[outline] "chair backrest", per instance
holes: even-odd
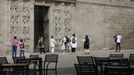
[[[105,75],[131,75],[131,69],[130,68],[125,66],[126,67],[122,66],[106,66],[105,69]]]
[[[0,57],[0,64],[7,64],[8,62],[6,57]]]
[[[98,75],[98,71],[97,67],[93,64],[74,64],[77,75]]]
[[[45,62],[58,62],[58,54],[47,54],[45,57],[44,63]]]
[[[109,58],[107,57],[94,57],[95,61],[97,66],[101,66],[103,65],[101,64],[106,65],[109,63]]]
[[[123,59],[123,54],[110,54],[109,59]]]
[[[39,55],[30,55],[30,58],[39,58]]]
[[[26,63],[29,62],[25,60],[25,57],[16,57],[13,59],[14,63]]]
[[[77,56],[78,63],[81,64],[95,64],[94,58],[91,56]]]
[[[30,59],[34,59],[39,58],[39,55],[30,55]],[[39,61],[35,60],[30,60],[31,63],[37,63]]]
[[[80,69],[81,71],[80,66],[79,64],[74,64],[77,75],[80,75]]]
[[[134,54],[130,54],[129,58],[130,60],[134,60]]]

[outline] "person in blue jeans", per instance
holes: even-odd
[[[11,39],[12,47],[12,56],[13,58],[16,57],[17,52],[17,48],[18,44],[17,36],[14,36],[12,40]]]
[[[24,48],[25,47],[22,39],[20,39],[19,47],[20,49],[20,57],[25,57],[25,53]]]

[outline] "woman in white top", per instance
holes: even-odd
[[[121,41],[122,37],[119,33],[116,37],[117,41],[116,39],[116,52],[119,51],[120,53],[121,47]]]
[[[71,52],[75,52],[75,51],[77,47],[77,39],[74,33],[73,36],[71,38],[71,48],[72,48]]]
[[[50,43],[50,47],[52,55],[54,53],[56,41],[55,41],[53,36],[51,36]]]

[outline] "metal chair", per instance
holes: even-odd
[[[13,59],[14,63],[27,63],[29,62],[25,60],[25,57],[16,57],[14,58]]]
[[[91,56],[77,56],[78,63],[81,64],[96,64],[94,58]]]
[[[105,68],[105,66],[109,64],[109,58],[107,57],[94,57],[97,67],[98,71],[100,70],[101,73],[103,73]]]
[[[48,54],[45,56],[44,65],[44,70],[45,68],[44,73],[46,75],[48,75],[48,70],[54,70],[55,71],[55,75],[57,75],[57,68],[58,58],[58,54]],[[50,64],[51,64],[51,65],[50,66]]]
[[[5,57],[0,57],[0,64],[8,64],[7,58]]]
[[[105,69],[104,73],[105,71],[104,75],[131,75],[131,69],[127,66],[106,66]]]
[[[13,74],[18,75],[24,75],[29,73],[28,70],[30,69],[26,68],[29,67],[29,61],[24,59],[26,58],[24,57],[14,57],[13,61],[15,62],[13,63],[20,64],[28,64],[28,66],[27,67],[14,67],[13,70]]]
[[[8,64],[7,58],[5,57],[0,57],[0,73],[2,75],[7,75],[5,74],[9,71],[8,70],[4,71],[2,66],[1,65],[4,64]]]
[[[134,54],[130,54],[129,58],[130,64],[130,65],[134,65]]]
[[[129,65],[132,71],[132,74],[134,74],[134,54],[130,54],[129,59]]]
[[[33,69],[36,69],[36,66],[40,66],[39,65],[37,60],[30,60],[30,64],[34,64],[33,67]],[[39,55],[30,55],[30,59],[34,59],[39,58]]]
[[[74,64],[77,75],[80,75],[80,68],[79,64]]]
[[[110,54],[109,59],[123,59],[123,54]]]
[[[120,65],[122,60],[123,60],[123,54],[110,54],[109,59],[109,65]]]
[[[81,69],[77,71],[81,71],[78,73],[81,75],[98,75],[98,71],[97,66],[93,57],[91,56],[77,56],[77,58],[79,65],[77,65],[78,68],[76,69]]]

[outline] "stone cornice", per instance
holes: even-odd
[[[81,1],[77,1],[76,4],[86,4],[90,5],[103,6],[107,6],[114,7],[125,8],[134,9],[134,3],[133,2],[131,3],[126,3],[126,6],[125,3],[124,4],[118,3],[112,3],[108,2],[110,3],[105,2],[107,3],[104,3],[100,2],[102,3],[96,2],[87,2]]]

